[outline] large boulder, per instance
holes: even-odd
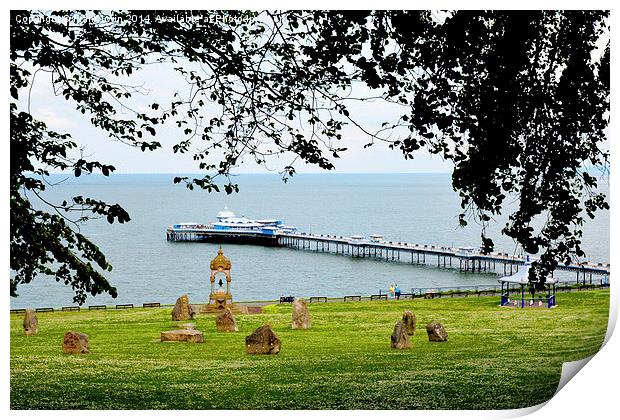
[[[402,321],[398,321],[395,325],[393,332],[391,336],[391,347],[398,349],[407,349],[411,348],[411,344],[409,336],[407,329]]]
[[[191,329],[175,330],[161,332],[160,338],[161,342],[183,342],[204,343],[204,337],[202,332],[197,330],[192,327]]]
[[[416,328],[416,316],[409,310],[405,310],[403,313],[402,321],[407,331],[407,334],[411,336],[415,334]]]
[[[215,320],[216,324],[216,328],[218,332],[237,332],[238,329],[235,318],[232,312],[229,308],[225,308],[216,316]]]
[[[257,329],[245,338],[246,348],[246,354],[278,354],[281,347],[281,341],[273,331],[270,325],[265,325]]]
[[[448,334],[442,324],[437,322],[430,322],[426,327],[427,332],[429,341],[434,342],[440,342],[447,341],[448,337]]]
[[[62,349],[64,353],[71,354],[77,354],[90,353],[89,346],[88,335],[78,332],[74,332],[70,331],[65,333],[63,341]]]
[[[189,299],[187,294],[186,294],[178,298],[172,311],[172,320],[177,321],[188,320],[193,319],[195,312],[194,308],[189,304]]]
[[[304,299],[298,298],[294,300],[292,307],[292,329],[306,329],[310,328],[311,324],[311,319],[307,303]]]
[[[23,322],[24,333],[28,336],[38,334],[38,319],[36,315],[34,310],[30,309],[26,309],[24,317]]]

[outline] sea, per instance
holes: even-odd
[[[59,202],[80,195],[120,204],[128,211],[132,220],[124,224],[110,224],[104,219],[91,220],[80,226],[80,231],[101,248],[114,268],[106,276],[119,293],[116,299],[106,294],[88,297],[85,305],[141,304],[147,302],[173,303],[181,295],[187,293],[192,302],[207,302],[209,293],[209,263],[217,254],[218,244],[167,242],[165,229],[174,223],[185,222],[207,223],[215,220],[216,214],[226,206],[237,214],[252,218],[277,218],[303,232],[336,235],[384,235],[386,240],[444,246],[480,246],[481,227],[473,222],[464,228],[459,227],[460,199],[452,187],[450,173],[385,174],[297,174],[284,184],[278,174],[239,174],[232,179],[240,186],[240,192],[231,194],[186,189],[185,185],[173,183],[174,174],[113,174],[109,177],[90,175],[73,178],[61,174],[51,175],[45,197],[48,201]],[[384,291],[396,283],[403,292],[421,288],[456,287],[497,284],[500,273],[466,273],[454,268],[438,268],[429,256],[427,265],[410,264],[405,257],[401,263],[286,248],[223,244],[223,252],[232,262],[232,292],[234,301],[276,300],[281,296],[321,296],[368,295]],[[18,296],[10,299],[10,308],[74,306],[71,288],[39,274],[32,283],[18,286]],[[591,262],[609,262],[609,211],[604,211],[584,226],[583,248]],[[513,254],[520,251],[512,239],[502,236],[500,232],[517,201],[508,199],[505,213],[493,220],[486,231],[496,244],[496,250]],[[601,180],[598,185],[601,191],[609,193],[609,181]],[[566,273],[563,279],[574,280],[576,275]]]

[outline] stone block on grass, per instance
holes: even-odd
[[[415,334],[416,328],[416,316],[409,310],[405,310],[403,313],[402,321],[407,331],[407,334],[411,336]]]
[[[428,336],[430,342],[443,342],[448,340],[448,334],[442,324],[437,322],[430,322],[426,327],[427,332]]]
[[[411,348],[411,343],[407,329],[402,321],[398,321],[395,325],[393,332],[391,336],[391,347],[398,349],[407,349]]]
[[[278,354],[281,347],[281,341],[273,331],[270,325],[261,326],[245,338],[246,350],[246,354]]]
[[[38,333],[38,319],[33,309],[27,309],[25,312],[23,322],[24,334],[28,336],[34,335]]]
[[[175,330],[161,332],[161,336],[160,338],[161,342],[181,342],[204,343],[204,337],[202,332],[191,328],[193,329]]]
[[[298,298],[294,300],[292,307],[292,329],[309,329],[311,326],[311,319],[307,303],[304,299]]]
[[[62,349],[64,353],[69,354],[81,354],[90,353],[89,344],[89,340],[88,335],[83,333],[70,331],[65,333],[63,341]]]
[[[226,308],[217,315],[215,319],[216,323],[216,328],[218,332],[237,332],[238,328],[236,322],[236,320],[232,312],[229,308]]]
[[[186,294],[178,298],[172,311],[172,320],[175,321],[190,320],[194,318],[195,310],[192,305],[189,304],[189,299],[187,294]]]

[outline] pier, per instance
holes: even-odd
[[[342,236],[301,233],[286,233],[278,235],[278,245],[293,248],[318,252],[329,252],[357,258],[375,258],[389,261],[417,264],[432,265],[438,267],[457,267],[461,271],[481,272],[502,270],[504,275],[511,275],[526,261],[526,257],[511,255],[507,253],[495,252],[484,254],[472,248],[458,248],[402,242],[363,240],[355,236],[350,237]],[[555,270],[575,272],[577,283],[592,282],[593,275],[608,276],[610,272],[610,264],[575,263],[570,265],[559,265]]]
[[[519,266],[526,262],[526,257],[499,252],[484,254],[473,248],[459,248],[403,242],[386,241],[379,235],[372,235],[369,239],[359,236],[345,236],[314,234],[299,232],[274,231],[268,235],[249,235],[238,232],[206,232],[199,227],[182,229],[167,229],[167,241],[217,242],[247,243],[282,247],[341,255],[357,258],[371,258],[394,262],[457,268],[461,271],[476,272],[495,272],[511,275],[516,272]],[[575,273],[577,283],[592,283],[593,276],[608,276],[610,272],[610,264],[575,263],[568,265],[559,264],[556,270]]]

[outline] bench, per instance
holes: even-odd
[[[451,293],[451,297],[467,297],[468,295],[468,291],[456,291],[458,292],[453,292]]]
[[[26,311],[26,309],[11,309],[10,312],[12,314],[18,314],[25,313]]]
[[[399,293],[401,294],[397,295],[397,300],[400,300],[401,298],[406,299],[408,298],[413,300],[415,298],[415,294],[413,293]]]
[[[89,308],[89,310],[103,310],[107,309],[107,306],[105,305],[90,305]]]
[[[438,298],[442,297],[441,296],[441,293],[437,292],[426,292],[424,296],[425,299],[432,299],[437,297]]]
[[[64,306],[60,309],[63,311],[80,311],[80,307],[78,306]]]
[[[292,303],[294,300],[294,296],[284,296],[280,297],[280,303]]]
[[[495,296],[495,290],[481,290],[477,292],[478,296]]]
[[[354,300],[361,301],[361,296],[359,295],[346,295],[348,296],[344,296],[344,302],[351,301],[356,301]]]
[[[144,309],[145,308],[157,308],[161,306],[159,302],[153,302],[149,303],[145,303],[142,305]]]
[[[325,303],[327,303],[327,297],[323,296],[313,296],[315,297],[310,297],[310,303],[316,302],[320,302],[322,301]]]
[[[387,294],[374,294],[376,295],[371,295],[370,298],[371,301],[376,300],[387,300],[388,297]]]
[[[134,307],[134,305],[132,304],[117,304],[116,307],[116,309],[129,309]]]
[[[582,285],[577,287],[579,291],[584,290],[594,290],[594,285]]]
[[[50,307],[45,307],[47,308],[36,308],[35,311],[38,312],[53,312],[54,310],[54,309]]]

